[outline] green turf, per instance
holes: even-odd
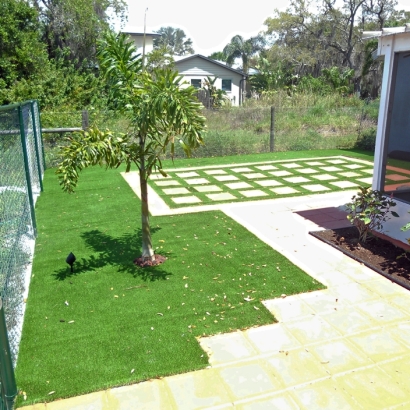
[[[171,170],[174,168],[190,167],[237,164],[247,162],[258,162],[282,160],[286,160],[298,158],[302,159],[333,156],[343,156],[373,161],[374,157],[373,153],[367,151],[342,149],[334,149],[332,150],[318,150],[296,151],[272,152],[246,155],[220,156],[201,158],[195,158],[195,151],[193,151],[193,156],[189,158],[176,159],[173,161],[168,159],[163,161],[163,168],[166,170]]]
[[[357,162],[357,157],[343,156],[344,164],[332,164],[333,159],[339,160],[341,156],[322,157],[311,157],[282,160],[248,162],[249,157],[253,158],[256,156],[241,156],[243,165],[213,165],[177,169],[171,168],[167,170],[168,177],[164,178],[159,174],[153,175],[150,181],[151,186],[170,208],[205,205],[227,202],[246,201],[261,199],[272,199],[302,195],[309,195],[356,188],[367,184],[362,180],[371,178],[373,169],[372,163]],[[178,198],[184,200],[184,197],[194,197],[199,202],[189,203],[177,203]],[[215,175],[209,173],[214,172],[224,172],[223,177],[235,178],[235,180],[218,181],[219,174]],[[216,200],[213,195],[223,193],[231,195],[228,200]],[[351,185],[345,188],[335,185],[335,183],[348,181]],[[284,193],[277,191],[285,187],[291,188],[293,191],[289,193]],[[185,193],[174,193],[173,189],[185,188]],[[220,191],[202,191],[202,187],[206,189],[210,186]],[[267,186],[263,185],[264,181],[273,182],[278,185]],[[236,183],[246,183],[246,187],[236,188]],[[260,166],[268,165],[275,169],[260,169]],[[295,163],[300,167],[288,168],[289,163]],[[306,173],[300,172],[307,168],[311,169],[313,173]],[[248,178],[245,174],[256,174],[257,178]],[[198,178],[205,182],[199,184],[193,180]],[[255,195],[250,196],[245,193],[255,191]],[[303,177],[303,179],[289,180],[296,177]],[[328,179],[319,178],[325,174]],[[349,166],[359,167],[354,169],[349,168]],[[312,185],[316,189],[308,189]],[[193,176],[188,178],[187,173]],[[320,189],[316,190],[319,185]]]
[[[36,208],[38,230],[32,276],[16,372],[18,389],[27,393],[26,402],[19,396],[18,405],[48,401],[148,379],[202,368],[207,365],[207,357],[194,337],[275,322],[274,318],[261,304],[261,300],[323,288],[320,284],[228,217],[219,211],[151,218],[153,241],[157,252],[169,258],[164,264],[154,268],[137,268],[132,260],[140,255],[140,202],[118,172],[96,167],[83,171],[76,193],[72,195],[62,193],[53,170],[46,171],[44,182],[45,189],[38,200]],[[64,260],[71,251],[77,256],[72,275]]]

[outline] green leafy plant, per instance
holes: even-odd
[[[219,108],[225,105],[229,100],[227,95],[225,91],[221,89],[218,89],[215,85],[215,83],[218,77],[210,78],[212,77],[207,76],[205,80],[203,80],[203,86],[202,88],[208,91],[210,95],[211,103],[211,107],[214,108]]]
[[[352,202],[347,204],[349,212],[348,219],[352,225],[356,226],[359,232],[359,241],[365,243],[372,234],[371,230],[379,230],[383,227],[383,223],[389,219],[389,213],[395,217],[399,216],[396,212],[389,210],[396,205],[392,198],[387,197],[381,192],[377,190],[372,190],[371,187],[359,187],[359,191],[358,194],[352,197]]]
[[[343,71],[339,70],[341,69],[335,66],[329,69],[322,69],[322,73],[326,81],[331,84],[334,90],[339,92],[342,94],[346,94],[351,91],[350,81],[354,75],[354,69],[346,69]]]
[[[410,230],[410,222],[408,222],[408,223],[404,225],[401,229],[401,231],[406,231]],[[408,238],[408,240],[410,244],[410,240]]]

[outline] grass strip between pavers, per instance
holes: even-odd
[[[36,205],[38,231],[32,275],[16,372],[18,390],[26,392],[27,400],[18,397],[17,406],[72,396],[158,377],[204,368],[208,363],[206,354],[199,346],[196,337],[272,323],[276,320],[262,305],[262,300],[320,289],[324,287],[241,226],[220,211],[151,218],[153,241],[157,252],[169,258],[164,264],[153,268],[138,268],[132,262],[140,253],[140,202],[117,170],[105,170],[97,167],[83,171],[76,193],[69,195],[62,192],[53,169],[46,171],[43,192]],[[64,259],[72,251],[77,258],[72,275]]]
[[[371,186],[373,167],[371,162],[356,158],[340,156],[305,158],[252,162],[246,162],[248,156],[242,156],[244,162],[239,165],[213,165],[168,170],[168,177],[163,177],[160,173],[152,175],[150,185],[170,208],[204,205],[219,203],[271,199],[339,191],[347,189],[354,189],[363,185]]]
[[[326,150],[285,151],[281,152],[279,151],[244,155],[220,156],[199,158],[195,158],[195,151],[192,152],[193,156],[189,158],[170,159],[162,161],[163,168],[170,171],[174,168],[184,168],[204,166],[209,166],[232,165],[247,162],[257,162],[283,160],[296,159],[306,159],[318,157],[339,156],[343,156],[365,160],[373,162],[374,158],[373,153],[366,151],[351,149],[329,149]]]

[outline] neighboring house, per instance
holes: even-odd
[[[232,104],[232,105],[237,106],[241,105],[243,97],[243,89],[246,78],[242,71],[234,69],[221,62],[208,58],[199,54],[187,56],[174,56],[175,64],[175,68],[188,84],[193,86],[198,89],[202,87],[202,83],[206,78],[208,76],[212,78],[217,78],[215,84],[216,88],[224,90]]]
[[[381,191],[393,197],[397,203],[395,211],[399,214],[400,218],[391,218],[384,226],[383,233],[406,243],[406,238],[410,237],[410,232],[401,232],[399,228],[410,221],[410,160],[410,83],[409,79],[410,67],[410,23],[403,27],[387,28],[377,32],[363,32],[364,39],[378,37],[378,46],[376,58],[384,61],[383,68],[383,74],[374,161],[373,189]]]
[[[141,31],[135,30],[126,30],[121,33],[128,34],[133,41],[137,50],[137,53],[142,55],[143,53],[144,33],[142,29]],[[153,50],[153,41],[155,37],[159,37],[161,35],[159,34],[150,32],[146,32],[145,35],[145,56]]]

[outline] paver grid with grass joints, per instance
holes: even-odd
[[[258,163],[246,163],[234,166],[230,165],[171,170],[166,178],[160,174],[153,174],[150,182],[153,189],[165,202],[170,208],[183,207],[190,205],[203,205],[214,203],[234,202],[259,199],[267,199],[336,191],[354,188],[365,185],[371,185],[373,172],[372,163],[362,160],[340,156],[341,157],[323,157],[315,159],[299,159]],[[410,180],[410,175],[403,174],[403,178]]]
[[[385,409],[410,408],[410,388],[407,381],[410,375],[410,297],[409,292],[309,235],[308,231],[326,228],[334,208],[335,220],[343,224],[340,214],[340,205],[349,201],[354,191],[253,203],[224,204],[221,209],[229,216],[301,267],[310,275],[327,286],[326,290],[268,300],[263,303],[278,319],[279,323],[198,339],[210,358],[210,368],[95,393],[45,405],[37,405],[31,410],[48,409],[54,410],[71,409],[194,409],[204,408],[223,409]],[[325,223],[313,222],[320,209],[324,209],[329,217]]]

